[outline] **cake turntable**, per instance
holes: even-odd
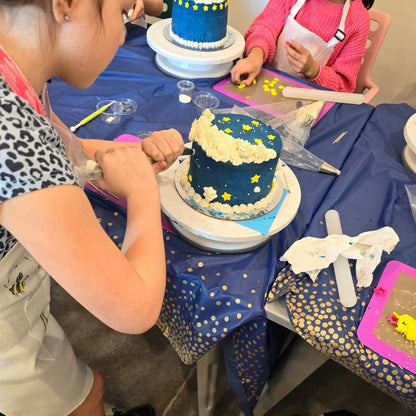
[[[180,166],[186,158],[180,156],[169,169],[157,175],[161,196],[162,211],[169,219],[173,229],[185,240],[198,247],[211,251],[227,253],[240,253],[250,251],[263,245],[292,221],[298,210],[301,198],[301,192],[299,182],[289,166],[279,161],[280,166],[275,176],[288,191],[285,196],[277,213],[272,222],[271,226],[266,235],[244,225],[245,220],[236,221],[213,218],[192,208],[181,196],[177,189],[175,177],[180,171]]]
[[[402,154],[402,159],[405,166],[411,170],[416,173],[416,114],[413,114],[408,120],[404,128],[404,137],[407,143],[403,149]]]
[[[245,44],[244,38],[237,30],[230,26],[227,27],[229,38],[224,46],[221,49],[205,51],[188,49],[174,43],[170,38],[169,31],[172,18],[161,20],[151,25],[147,31],[147,41],[149,45],[156,53],[155,61],[160,70],[171,76],[178,78],[190,79],[197,78],[217,78],[228,74],[233,64],[234,59],[241,57],[244,50]]]

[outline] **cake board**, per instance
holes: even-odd
[[[244,50],[245,43],[244,38],[237,30],[230,26],[227,26],[230,40],[224,47],[216,50],[205,51],[188,49],[176,44],[170,39],[169,30],[172,19],[163,19],[151,25],[147,31],[147,41],[149,45],[156,53],[155,62],[161,71],[173,77],[186,79],[205,78],[216,78],[221,77],[229,73],[235,59],[241,56]]]
[[[204,214],[194,209],[180,196],[175,184],[175,175],[180,164],[184,162],[185,158],[181,156],[168,170],[157,175],[161,196],[162,211],[169,219],[172,227],[183,239],[200,248],[211,251],[229,253],[240,253],[250,251],[263,245],[292,221],[298,210],[301,198],[301,192],[299,182],[289,166],[279,160],[280,168],[276,174],[280,182],[284,185],[286,192],[283,192],[284,197],[279,203],[278,210],[267,233],[265,234],[244,225],[244,220],[238,221],[217,219]]]
[[[395,312],[400,315],[407,314],[416,319],[416,269],[398,261],[390,261],[386,266],[379,281],[378,285],[368,305],[357,331],[357,335],[359,339],[363,344],[384,357],[410,371],[416,374],[416,349],[413,341],[407,340],[404,335],[395,330],[395,326],[388,321],[388,317]]]

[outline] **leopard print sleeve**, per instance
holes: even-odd
[[[48,121],[43,117],[26,102],[14,93],[0,74],[0,202],[25,193],[60,184],[79,184],[70,161],[66,158],[63,144],[59,136]],[[16,243],[15,237],[0,225],[0,261]]]
[[[0,77],[0,179],[1,183],[0,202],[31,191],[62,184],[78,184],[72,164],[65,156],[65,149],[59,136],[48,121],[40,115],[25,101],[11,91],[6,83]]]

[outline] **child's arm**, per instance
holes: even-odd
[[[163,0],[137,0],[134,7],[130,20],[133,21],[145,14],[152,16],[159,16],[163,11]]]
[[[140,333],[149,329],[155,322],[159,314],[164,294],[165,276],[165,259],[160,214],[160,200],[158,187],[153,170],[144,153],[139,148],[127,147],[97,153],[96,157],[104,172],[105,179],[98,181],[99,185],[125,198],[127,202],[127,227],[121,251],[107,235],[98,221],[86,196],[80,187],[72,185],[57,185],[24,194],[0,203],[0,218],[2,225],[12,233],[60,285],[95,316],[116,330],[129,333]]]
[[[95,159],[95,152],[99,150],[105,151],[111,148],[126,147],[131,147],[142,148],[145,154],[157,162],[152,165],[156,174],[167,168],[176,160],[178,156],[182,154],[184,146],[182,137],[179,132],[173,129],[159,131],[151,133],[142,143],[126,142],[117,142],[94,139],[81,139],[74,135],[51,109],[52,121],[58,125],[79,141],[82,147],[86,153],[91,159]]]

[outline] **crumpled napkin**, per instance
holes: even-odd
[[[357,287],[367,287],[371,284],[373,277],[373,271],[380,262],[383,251],[390,253],[399,241],[399,237],[391,227],[386,226],[378,230],[366,232],[362,233],[355,237],[351,237],[347,235],[330,235],[324,238],[306,237],[297,241],[281,256],[280,260],[287,261],[291,264],[293,272],[297,274],[303,272],[307,273],[314,282],[322,269],[326,268],[337,259],[339,255],[352,260],[356,260],[356,267]]]

